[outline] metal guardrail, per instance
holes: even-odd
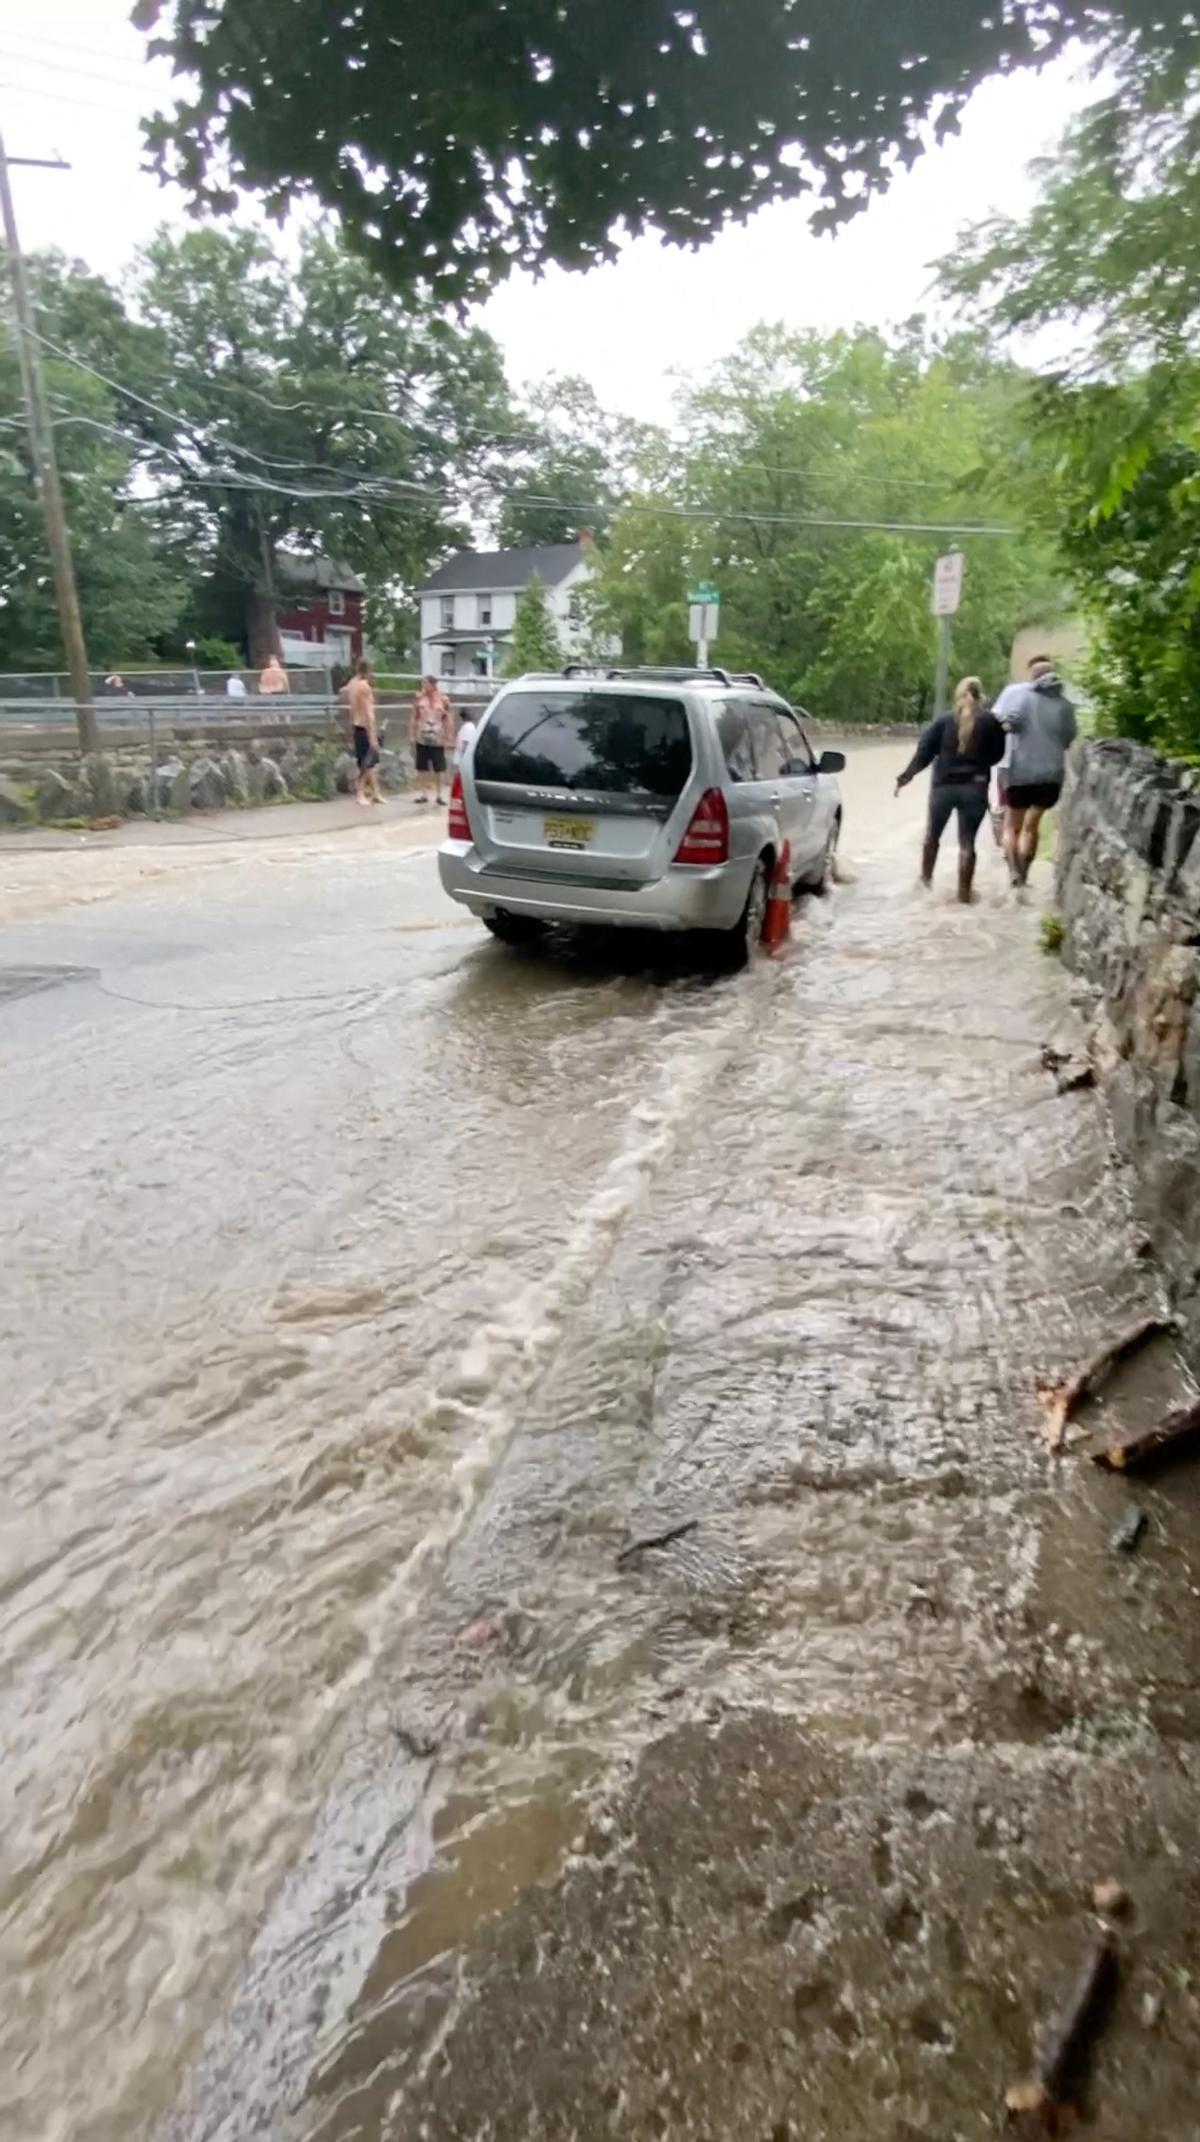
[[[149,815],[161,816],[160,771],[166,759],[221,753],[262,739],[270,753],[286,748],[289,740],[325,740],[349,747],[347,705],[338,693],[327,690],[310,693],[268,694],[240,699],[213,693],[99,697],[94,708],[102,751],[145,752]],[[0,754],[30,770],[42,759],[53,770],[55,760],[78,760],[77,707],[72,698],[26,698],[0,694]],[[412,680],[395,684],[376,678],[376,703],[382,726],[407,736]],[[451,695],[462,709],[494,694],[495,685],[479,679],[483,691]]]
[[[266,698],[310,698],[318,695],[337,696],[332,671],[292,669],[289,674],[293,690],[288,694],[259,694],[257,671],[199,670],[176,668],[120,672],[124,689],[120,692],[107,685],[105,672],[91,673],[91,687],[97,711],[126,699],[216,699],[226,697],[229,680],[236,676],[245,686],[247,699],[257,703]],[[69,675],[61,672],[0,673],[0,706],[32,700],[74,704]],[[499,680],[467,677],[439,679],[452,696],[472,701],[493,696]],[[374,671],[377,690],[414,694],[422,679],[419,672]],[[230,705],[243,703],[235,697]]]
[[[258,694],[241,699],[213,693],[148,693],[126,696],[97,696],[93,709],[101,732],[141,727],[152,714],[179,727],[218,729],[227,725],[231,731],[246,733],[257,728],[285,728],[297,721],[323,715],[333,720],[344,717],[341,695],[329,688],[312,693]],[[0,688],[0,733],[39,729],[70,729],[77,721],[77,707],[73,698],[7,694]],[[452,705],[485,705],[498,687],[488,680],[446,680]],[[413,680],[374,679],[378,705],[391,708],[410,702],[415,686]]]
[[[227,728],[243,735],[257,728],[290,726],[296,717],[338,716],[340,705],[337,694],[330,692],[313,695],[264,695],[243,700],[194,694],[189,696],[162,695],[97,699],[93,706],[100,729],[141,728],[154,715],[181,727]],[[0,730],[44,728],[72,730],[76,722],[76,703],[71,699],[0,697]],[[387,702],[390,695],[381,692],[380,697]]]

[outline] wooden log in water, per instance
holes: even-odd
[[[1192,1454],[1200,1444],[1200,1401],[1189,1406],[1174,1410],[1152,1428],[1106,1446],[1092,1453],[1093,1461],[1105,1469],[1116,1472],[1128,1472],[1147,1468]]]
[[[1067,1425],[1084,1402],[1098,1390],[1119,1363],[1152,1338],[1176,1329],[1174,1319],[1150,1316],[1140,1319],[1102,1347],[1071,1377],[1054,1381],[1038,1380],[1037,1393],[1046,1415],[1047,1446],[1054,1454],[1063,1450]]]

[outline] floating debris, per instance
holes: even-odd
[[[616,1555],[616,1564],[618,1568],[625,1566],[630,1560],[645,1551],[664,1547],[696,1531],[700,1522],[699,1518],[693,1517],[677,1523],[657,1533],[643,1535],[631,1542]]]
[[[1064,1446],[1067,1425],[1088,1397],[1093,1396],[1120,1362],[1152,1338],[1174,1330],[1175,1320],[1158,1316],[1143,1317],[1097,1351],[1077,1373],[1066,1379],[1037,1381],[1037,1395],[1046,1415],[1046,1436],[1050,1452],[1060,1453]]]
[[[1149,1467],[1188,1455],[1200,1440],[1200,1401],[1173,1411],[1154,1427],[1096,1451],[1092,1455],[1095,1463],[1110,1471],[1127,1472]]]

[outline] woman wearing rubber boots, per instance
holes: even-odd
[[[920,772],[931,765],[932,773],[928,818],[921,865],[921,884],[931,886],[942,835],[952,815],[958,815],[958,899],[965,904],[971,900],[978,832],[987,814],[991,770],[1003,759],[1006,739],[1001,726],[986,708],[980,679],[968,676],[957,685],[952,713],[935,719],[924,732],[911,761],[896,783],[897,794]]]

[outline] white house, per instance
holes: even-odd
[[[484,677],[500,673],[514,623],[518,598],[536,573],[543,584],[565,656],[570,657],[580,646],[582,635],[575,597],[593,571],[593,540],[585,531],[577,542],[488,552],[460,552],[437,570],[419,590],[422,673],[450,677]]]

